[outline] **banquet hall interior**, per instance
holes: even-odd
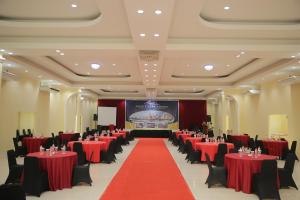
[[[300,200],[300,165],[299,161],[300,151],[300,6],[299,0],[129,0],[0,0],[0,189],[0,200],[40,199],[83,200],[168,200],[214,200],[221,199],[240,200],[271,199]]]

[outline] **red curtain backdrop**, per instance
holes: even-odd
[[[191,125],[197,126],[201,127],[202,121],[206,121],[207,109],[206,101],[204,100],[180,100],[179,103],[179,128],[182,129],[189,129]],[[115,107],[117,107],[117,128],[125,128],[125,100],[123,99],[99,99],[98,102],[98,106]]]
[[[207,107],[206,100],[180,100],[179,103],[179,128],[182,129],[189,129],[192,125],[195,126],[201,127],[202,123],[205,121],[206,121],[207,111]]]
[[[125,128],[125,100],[123,99],[99,99],[98,102],[98,106],[111,107],[116,107],[117,109],[117,120],[116,124],[117,128]]]

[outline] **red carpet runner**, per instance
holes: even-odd
[[[163,139],[154,139],[140,139],[136,146],[131,153],[100,199],[103,200],[193,200],[194,198],[174,161],[164,143]]]

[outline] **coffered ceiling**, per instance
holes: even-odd
[[[41,80],[54,80],[68,87],[83,88],[98,94],[100,98],[143,98],[176,99],[180,98],[197,99],[207,98],[216,91],[238,87],[242,85],[256,85],[269,80],[280,80],[300,75],[300,0],[253,0],[249,1],[233,0],[190,0],[186,1],[176,0],[65,0],[30,0],[26,1],[10,0],[0,0],[0,51],[6,59],[4,66],[4,71],[16,74],[16,77],[26,76]],[[92,69],[91,64],[98,64],[99,69]],[[213,66],[211,70],[204,69],[206,65]]]

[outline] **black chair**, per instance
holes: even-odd
[[[224,166],[224,157],[227,152],[227,144],[223,143],[220,143],[218,146],[218,150],[215,156],[215,165],[218,166]]]
[[[224,132],[223,134],[223,137],[225,142],[228,142],[227,136]]]
[[[51,135],[54,140],[55,136],[53,132],[52,131]]]
[[[227,142],[232,143],[233,143],[233,140],[231,135],[227,135]]]
[[[184,148],[184,143],[183,139],[181,135],[179,135],[178,144],[178,151],[182,153],[185,153]]]
[[[26,131],[25,129],[22,129],[22,134],[23,136],[27,136]]]
[[[256,147],[255,142],[253,138],[250,138],[248,142],[248,147],[251,148],[252,151],[254,151]]]
[[[20,183],[20,179],[23,171],[23,167],[25,166],[17,164],[16,157],[14,150],[8,150],[7,153],[7,157],[9,169],[9,174],[5,182],[5,184],[12,183]]]
[[[24,162],[24,175],[23,186],[26,193],[27,194],[37,196],[39,197],[41,193],[49,189],[48,178],[47,173],[42,171],[41,171],[38,158],[34,157],[25,157]]]
[[[86,155],[84,151],[83,150],[82,143],[80,142],[74,142],[73,147],[73,151],[77,153],[78,163],[77,161],[78,165],[82,165],[86,164]]]
[[[19,145],[18,142],[17,138],[13,138],[13,142],[15,150],[15,154],[17,157],[20,156],[25,156],[27,152],[27,151],[26,147],[22,146]]]
[[[16,137],[18,141],[21,141],[22,139],[22,135],[21,137],[20,132],[18,128],[16,131]]]
[[[25,192],[21,185],[19,184],[2,184],[4,185],[0,185],[0,198],[4,200],[26,200],[26,197]]]
[[[206,184],[208,184],[208,188],[209,188],[213,185],[217,184],[218,183],[226,187],[227,187],[227,178],[226,171],[224,167],[213,167],[211,163],[209,155],[206,152],[205,154],[206,160],[209,171],[209,174],[205,183]]]
[[[53,138],[47,138],[46,142],[42,145],[44,147],[42,148],[49,149],[54,143]]]
[[[200,162],[201,158],[201,151],[197,150],[194,150],[194,149],[191,142],[188,139],[186,142],[186,148],[185,146],[187,154],[186,158],[187,162],[191,162],[191,164],[195,163],[196,162]]]
[[[259,147],[261,149],[261,153],[264,154],[269,154],[268,151],[264,146],[262,140],[258,140],[255,142],[256,144],[257,149]]]
[[[70,141],[78,141],[78,140],[80,137],[80,133],[76,133],[73,135],[72,136],[70,139]]]
[[[300,161],[299,160],[296,154],[297,141],[292,141],[292,143],[291,148],[289,152],[294,154],[296,159],[296,160]]]
[[[72,185],[74,186],[78,184],[79,183],[83,182],[89,184],[91,187],[92,180],[90,174],[90,162],[92,161],[89,161],[87,165],[79,165],[75,166],[74,170],[73,171],[73,176]],[[92,152],[90,158],[90,160],[92,160],[93,154],[95,152]]]
[[[208,136],[209,138],[213,138],[214,137],[214,133],[213,130],[208,130]]]
[[[258,139],[258,135],[256,135],[255,138],[255,144]]]
[[[61,141],[58,135],[54,137],[54,145],[59,149],[57,150],[61,150],[62,147],[61,142]]]
[[[85,140],[87,137],[87,133],[85,131],[82,135],[82,140]]]
[[[112,140],[109,145],[108,149],[105,151],[106,150],[101,150],[100,152],[101,162],[104,163],[111,164],[109,163],[115,162],[116,158],[114,150],[115,151],[116,140]]]
[[[280,200],[280,197],[277,184],[277,161],[275,160],[262,160],[261,172],[253,175],[253,183],[252,187],[253,191],[257,196],[258,194],[259,199],[269,198],[272,199],[276,199]]]
[[[122,146],[121,146],[123,142],[122,137],[123,136],[118,136],[116,140],[115,147],[115,151],[113,152],[118,153],[122,153],[123,151]]]
[[[33,135],[31,129],[27,129],[27,132],[29,137],[33,137]]]
[[[278,170],[280,181],[280,187],[288,187],[290,186],[296,188],[298,191],[298,188],[294,180],[292,175],[294,170],[295,159],[296,159],[295,155],[291,153],[290,153],[286,156],[285,165],[284,163],[284,168],[279,168]]]

